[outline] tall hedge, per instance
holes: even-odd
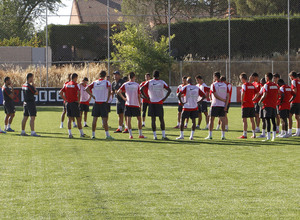
[[[231,52],[233,57],[241,57],[245,58],[254,57],[271,57],[276,53],[285,54],[287,51],[287,18],[271,18],[231,19]],[[211,59],[225,58],[228,54],[228,19],[199,19],[188,21],[175,23],[171,25],[171,34],[175,34],[175,37],[172,41],[172,52],[174,57],[181,59],[188,55],[191,55],[195,58],[209,57]],[[300,18],[292,18],[290,22],[291,26],[291,49],[296,50],[300,47]],[[158,37],[162,35],[168,36],[168,27],[164,25],[165,26],[158,26],[156,30],[156,36]]]

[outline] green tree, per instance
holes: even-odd
[[[138,75],[153,71],[154,69],[158,69],[165,73],[168,71],[168,67],[172,62],[173,58],[169,55],[168,51],[168,47],[169,41],[167,37],[163,36],[157,41],[152,37],[150,31],[142,25],[138,25],[127,23],[125,25],[125,29],[121,31],[116,33],[111,37],[114,48],[115,46],[115,50],[112,54],[112,61],[122,61],[120,62],[114,62],[119,66],[121,70],[127,73],[133,71]]]

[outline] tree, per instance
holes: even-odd
[[[163,36],[157,41],[152,37],[150,31],[140,24],[139,25],[127,23],[126,22],[124,30],[114,33],[111,38],[115,50],[112,54],[112,61],[122,61],[120,62],[114,62],[119,66],[121,70],[127,73],[133,70],[138,75],[153,71],[154,69],[158,69],[166,73],[170,64],[172,63],[173,58],[169,55],[168,51],[168,47],[169,41],[167,37]]]
[[[34,32],[34,23],[37,18],[44,19],[43,13],[44,15],[47,7],[51,13],[57,11],[59,4],[62,4],[62,0],[48,0],[46,4],[46,0],[6,0],[0,2],[0,39],[15,37],[19,37],[22,39],[28,38],[32,36]]]

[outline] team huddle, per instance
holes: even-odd
[[[102,126],[105,131],[106,139],[110,140],[114,139],[109,132],[109,116],[112,100],[116,95],[119,124],[115,133],[129,133],[129,139],[133,139],[132,125],[131,121],[132,117],[136,117],[138,121],[138,137],[142,139],[146,138],[143,134],[142,129],[145,125],[146,111],[151,119],[151,125],[154,139],[157,140],[156,118],[159,118],[163,140],[168,140],[165,129],[164,112],[163,106],[164,102],[171,94],[171,90],[165,81],[161,80],[159,71],[154,71],[152,80],[150,74],[145,74],[145,81],[140,84],[136,83],[136,76],[134,72],[129,73],[128,78],[122,78],[118,71],[114,72],[114,80],[112,85],[106,71],[101,71],[99,79],[89,84],[86,76],[79,84],[77,73],[69,74],[69,79],[60,91],[60,95],[64,101],[64,110],[61,117],[61,129],[66,113],[68,118],[68,136],[73,139],[72,126],[79,129],[80,137],[85,138],[90,137],[83,132],[83,127],[87,127],[87,116],[91,99],[95,99],[92,110],[92,139],[96,138],[97,119],[101,117]],[[299,75],[292,71],[289,75],[291,82],[291,88],[281,79],[279,74],[266,73],[264,78],[260,79],[257,73],[253,73],[249,78],[246,73],[239,74],[242,83],[241,100],[243,127],[243,134],[239,139],[247,139],[248,119],[250,119],[252,130],[252,138],[266,138],[262,141],[274,141],[276,137],[283,138],[294,136],[300,136],[300,82]],[[225,141],[225,134],[228,129],[228,120],[227,115],[229,110],[232,91],[232,85],[226,81],[226,77],[222,76],[219,72],[214,72],[212,86],[207,86],[200,75],[194,78],[188,77],[182,77],[182,84],[178,86],[177,92],[178,102],[178,120],[175,128],[180,128],[180,135],[176,139],[184,139],[184,130],[191,119],[192,125],[189,139],[193,141],[196,128],[200,129],[203,113],[206,124],[204,130],[208,130],[208,137],[204,138],[211,141],[215,118],[218,118],[217,130],[221,128],[221,139]],[[26,122],[30,116],[31,136],[40,136],[35,132],[34,123],[37,113],[35,101],[35,96],[38,92],[34,84],[34,75],[29,73],[22,88],[24,99],[23,105],[24,115],[22,122],[22,136],[29,136],[25,131]],[[5,112],[5,130],[0,129],[0,133],[14,132],[11,126],[15,114],[14,97],[14,91],[10,78],[6,76],[2,90],[4,99],[3,103]],[[296,133],[292,134],[293,115],[295,115],[297,128]],[[282,125],[281,133],[276,136],[279,131],[280,121]],[[257,135],[260,131],[260,124],[262,124],[261,135]],[[208,105],[210,99],[210,113],[208,113]],[[82,119],[85,120],[82,126]],[[271,136],[271,126],[272,128],[272,139]]]

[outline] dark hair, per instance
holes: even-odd
[[[70,80],[72,75],[70,72],[68,75],[68,80]]]
[[[32,73],[28,73],[26,77],[27,81],[28,79],[33,77],[33,74]]]
[[[246,73],[244,72],[240,74],[240,77],[243,79],[247,80],[248,78]]]
[[[194,78],[199,79],[203,79],[201,75],[198,75]]]
[[[293,71],[289,73],[289,76],[293,76],[295,78],[299,77],[298,76],[297,72]]]
[[[72,80],[78,77],[78,74],[74,73],[73,73],[71,77]]]
[[[191,77],[187,77],[187,79],[188,83],[192,84],[193,83],[193,79]]]
[[[221,82],[225,82],[226,81],[226,77],[225,76],[221,76],[220,79]]]
[[[279,79],[278,82],[278,84],[284,85],[285,83],[283,79]]]
[[[101,76],[99,77],[105,77],[106,75],[106,71],[102,70],[99,75]]]
[[[84,77],[83,81],[88,81],[88,78],[86,77]]]
[[[153,73],[153,77],[156,78],[158,78],[160,74],[158,70],[155,70]]]
[[[10,77],[5,77],[4,79],[4,83],[5,83],[10,80]]]
[[[281,78],[279,74],[278,73],[274,73],[273,76],[275,78]]]
[[[260,82],[261,84],[265,84],[266,82],[265,78],[261,78]]]
[[[219,80],[221,76],[220,72],[214,72],[213,76],[214,75],[215,78],[216,76]]]
[[[151,77],[151,74],[149,73],[144,74],[148,76]]]
[[[124,76],[123,79],[124,81],[128,81],[128,77],[126,76]]]
[[[187,76],[183,76],[182,79],[187,79],[188,77]]]
[[[250,75],[253,77],[259,77],[258,73],[255,72]]]
[[[269,72],[269,73],[264,74],[270,79],[268,80],[271,80],[273,79],[273,74]]]
[[[129,78],[132,79],[134,76],[135,78],[135,73],[134,72],[130,72],[129,74]]]
[[[298,78],[300,78],[300,73],[296,74],[298,75]]]

